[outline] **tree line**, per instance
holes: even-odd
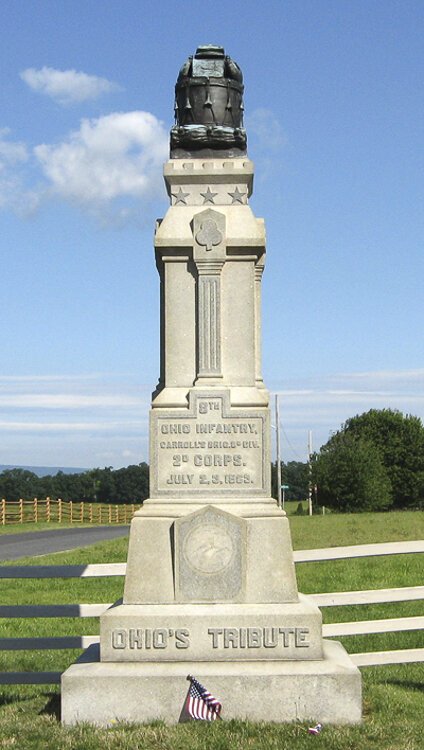
[[[286,463],[281,462],[281,473],[282,485],[287,485],[289,489],[285,489],[285,500],[290,501],[301,501],[308,497],[309,477],[309,470],[307,462],[295,461],[290,461]],[[272,496],[277,500],[278,495],[277,474],[277,462],[273,462],[271,468],[271,486]]]
[[[61,471],[53,475],[47,475],[40,477],[33,472],[22,469],[14,469],[4,470],[0,475],[0,497],[10,501],[15,501],[20,499],[29,500],[35,497],[78,501],[112,503],[142,503],[149,495],[149,468],[146,462],[115,470],[108,466],[103,469],[94,469],[79,473],[67,474]]]
[[[36,497],[41,499],[47,497],[54,499],[110,503],[142,503],[149,495],[149,467],[147,462],[115,470],[110,467],[69,474],[59,471],[55,474],[40,477],[34,472],[24,469],[17,468],[5,470],[0,473],[0,498],[4,498],[8,501],[15,501],[20,499],[29,500]],[[290,484],[290,489],[286,491],[286,500],[301,500],[306,497],[308,489],[308,464],[293,461],[283,465],[282,475],[285,484]],[[272,466],[272,496],[277,498],[277,479],[276,462]]]

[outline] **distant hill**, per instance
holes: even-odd
[[[33,466],[11,465],[0,465],[0,473],[5,470],[16,469],[21,469],[30,471],[40,477],[48,475],[55,475],[60,471],[66,474],[82,473],[90,469],[85,468],[69,467],[45,467]]]

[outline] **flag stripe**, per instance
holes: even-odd
[[[218,719],[222,707],[220,702],[193,677],[189,677],[191,683],[188,693],[186,706],[190,716],[195,719],[212,721]]]

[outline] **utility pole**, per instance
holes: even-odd
[[[313,491],[312,482],[312,432],[313,431],[309,430],[308,435],[308,469],[309,473],[308,494],[308,512],[311,517],[313,513],[312,504],[312,493]]]
[[[275,393],[275,408],[276,430],[276,449],[277,471],[277,497],[278,507],[283,507],[282,498],[282,490],[281,467],[280,438],[280,429],[279,406],[279,395]]]

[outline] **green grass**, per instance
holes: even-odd
[[[347,728],[325,726],[319,737],[308,736],[305,725],[271,725],[229,721],[209,725],[201,722],[167,728],[160,723],[130,727],[118,724],[108,730],[85,726],[64,729],[58,721],[58,686],[0,686],[0,747],[61,749],[140,748],[159,750],[186,750],[293,749],[311,747],[342,750],[416,750],[423,747],[422,708],[424,681],[422,664],[363,668],[364,720],[363,726]],[[290,521],[295,548],[300,548],[424,538],[423,519],[421,513],[389,513],[391,514],[331,515],[323,517],[292,517]],[[298,564],[297,569],[299,589],[305,593],[370,588],[384,588],[422,584],[423,555],[401,555],[383,557]],[[111,602],[122,596],[123,578],[40,580],[1,580],[1,602],[18,604]],[[0,637],[88,634],[98,633],[98,620],[89,618],[0,620]],[[120,562],[126,559],[127,538],[97,544],[85,549],[17,561],[13,564],[81,564],[105,562]],[[332,622],[424,615],[424,602],[404,602],[393,604],[366,605],[323,609],[323,622]],[[71,650],[64,651],[34,651],[0,652],[0,670],[42,670],[61,671],[73,662],[79,652]],[[349,652],[424,647],[424,632],[408,632],[340,638]]]
[[[67,521],[61,523],[55,522],[29,522],[8,524],[0,526],[0,535],[15,534],[38,531],[59,529],[68,528],[74,528],[91,527],[99,525],[97,522],[90,523],[86,522],[82,523],[76,522],[71,523]],[[106,523],[103,523],[101,525],[110,525]],[[113,525],[123,525],[121,524],[110,524]]]
[[[0,747],[52,750],[71,748],[75,750],[135,750],[302,750],[313,747],[328,750],[418,750],[422,747],[422,728],[420,714],[422,699],[419,686],[421,674],[413,664],[403,676],[400,670],[396,679],[374,683],[371,675],[365,701],[365,720],[362,726],[349,728],[325,726],[321,735],[315,738],[307,734],[307,724],[284,725],[256,724],[242,721],[226,721],[212,723],[198,722],[168,728],[158,721],[150,725],[128,726],[118,724],[108,730],[83,725],[72,729],[61,728],[54,714],[50,713],[55,702],[55,696],[47,692],[37,696],[33,694],[5,706],[2,711],[4,718],[1,724],[2,737]],[[27,718],[30,713],[33,718],[29,723]],[[379,719],[383,714],[385,718],[384,723]]]
[[[294,549],[307,549],[348,545],[424,539],[424,511],[395,511],[386,513],[330,514],[323,516],[290,516],[290,525]]]

